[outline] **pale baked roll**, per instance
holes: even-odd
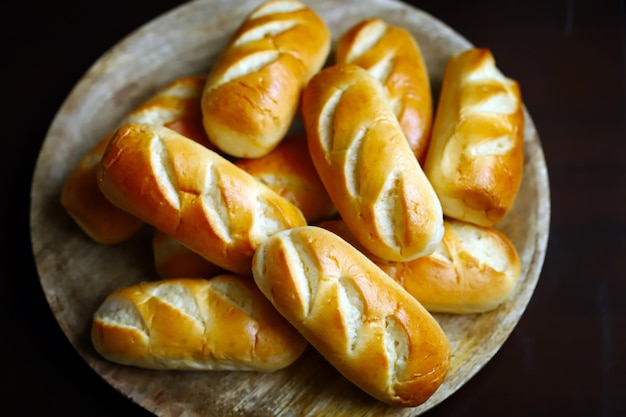
[[[402,27],[390,25],[379,18],[368,18],[358,23],[343,34],[337,41],[335,58],[337,63],[352,63],[364,68],[378,80],[383,86],[394,113],[398,119],[408,142],[419,162],[424,163],[432,126],[433,108],[429,75],[418,43],[411,33]]]
[[[60,202],[67,212],[85,233],[95,241],[105,244],[115,244],[130,238],[144,225],[143,221],[112,204],[100,192],[96,179],[96,172],[102,156],[112,136],[112,132],[94,146],[81,160],[64,181]],[[200,99],[205,80],[205,76],[191,76],[178,79],[169,84],[126,116],[117,127],[133,122],[140,123],[150,123],[167,126],[197,141],[205,146],[211,146],[204,132],[201,121]]]
[[[443,232],[443,217],[441,206],[435,193],[408,144],[380,84],[365,70],[353,64],[342,64],[326,68],[313,77],[303,92],[302,113],[312,159],[318,173],[338,211],[359,242],[371,252],[382,259],[397,261],[407,261],[432,252],[441,239]]]
[[[103,193],[111,202],[155,227],[201,255],[211,262],[229,271],[250,275],[251,259],[258,245],[269,236],[278,231],[297,226],[305,225],[306,221],[298,208],[247,173],[217,153],[165,127],[143,124],[128,124],[117,130],[104,155],[98,173],[98,183]]]
[[[271,0],[263,3],[248,15],[233,36],[213,66],[208,76],[202,100],[202,109],[204,116],[204,127],[211,141],[223,152],[236,157],[253,158],[263,156],[273,149],[285,136],[297,112],[301,90],[311,76],[323,66],[330,50],[330,31],[324,22],[314,11],[298,0]]]
[[[246,158],[238,160],[235,164],[296,205],[302,212],[309,223],[325,219],[336,213],[335,207],[318,175],[313,164],[309,152],[305,135],[295,135],[286,138],[274,149],[264,157],[250,159]]]
[[[415,406],[424,402],[433,394],[445,379],[449,364],[450,347],[447,337],[437,322],[411,295],[360,252],[335,234],[316,226],[304,226],[277,233],[266,240],[258,249],[253,262],[253,277],[258,286],[279,312],[346,378],[376,399],[392,405]]]
[[[307,345],[306,341],[273,307],[255,285],[249,277],[226,274],[207,279],[172,279],[140,283],[117,290],[110,293],[94,314],[91,333],[92,342],[97,352],[107,359],[116,363],[152,369],[207,370],[227,370],[272,372],[290,365],[301,355]]]
[[[154,266],[158,276],[162,279],[186,277],[193,278],[209,278],[225,272],[224,269],[210,262],[196,252],[188,248],[175,239],[156,229],[153,230],[152,246]]]
[[[497,69],[492,53],[488,49],[474,48],[451,57],[445,71],[429,149],[424,169],[439,197],[445,214],[450,217],[484,226],[492,226],[499,222],[510,210],[516,198],[522,178],[524,161],[523,147],[524,133],[524,115],[519,86],[516,81],[506,77]]]
[[[509,299],[519,280],[521,273],[521,262],[516,248],[506,236],[498,230],[447,218],[444,222],[445,232],[441,243],[432,254],[407,262],[386,262],[376,258],[359,245],[341,219],[321,222],[319,226],[333,232],[355,246],[412,295],[431,313],[443,313],[460,314],[483,313],[494,309]]]

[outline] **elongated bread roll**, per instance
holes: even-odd
[[[323,66],[330,49],[330,31],[322,19],[312,10],[297,0],[271,0],[263,3],[248,15],[234,35],[214,65],[207,79],[202,101],[205,130],[213,143],[224,152],[233,156],[252,158],[263,156],[273,149],[285,136],[297,112],[301,90],[311,76]]]
[[[97,242],[105,244],[113,244],[121,242],[131,237],[144,225],[143,221],[112,204],[102,195],[97,184],[96,173],[103,154],[112,136],[112,132],[104,138],[87,153],[64,181],[61,196],[61,203],[67,212],[87,235]],[[130,123],[150,123],[166,126],[183,134],[206,146],[210,146],[201,122],[200,99],[206,76],[191,76],[178,79],[169,84],[126,116],[118,126]]]
[[[432,96],[429,75],[418,44],[412,34],[402,27],[389,25],[380,18],[368,18],[358,23],[342,35],[337,42],[336,51],[336,63],[353,63],[369,71],[383,86],[394,113],[398,119],[408,142],[419,162],[423,164],[425,159],[431,132],[433,112]]]
[[[293,136],[285,139],[273,150],[263,157],[251,159],[240,159],[236,161],[235,165],[247,172],[300,209],[308,222],[318,221],[329,217],[334,214],[336,210],[317,174],[310,158],[305,136]],[[153,251],[156,270],[160,278],[191,277],[208,277],[216,275],[222,269],[171,237],[155,229],[153,236]]]
[[[208,279],[172,279],[141,283],[111,292],[94,314],[91,335],[94,348],[105,358],[117,363],[153,369],[273,371],[289,366],[301,355],[307,345],[306,340],[277,312],[249,278],[235,275],[224,274]]]
[[[377,259],[358,244],[342,220],[322,221],[319,226],[335,233],[359,249],[422,304],[430,313],[445,313],[458,314],[481,313],[495,309],[510,297],[520,277],[521,271],[521,262],[515,246],[504,234],[495,229],[447,218],[444,222],[445,231],[442,242],[432,254],[407,262],[387,262]]]
[[[423,403],[432,395],[444,380],[448,370],[450,349],[448,339],[434,318],[408,293],[360,252],[333,233],[315,226],[305,226],[277,233],[266,240],[258,249],[253,262],[253,274],[255,282],[276,308],[338,371],[364,391],[383,402],[394,405],[413,406]]]
[[[274,149],[263,157],[251,159],[239,159],[235,164],[296,205],[302,212],[309,223],[328,218],[336,212],[335,207],[318,175],[311,160],[307,145],[306,138],[303,134],[286,138]]]
[[[341,216],[360,243],[376,256],[386,260],[407,261],[432,252],[441,239],[443,232],[443,216],[441,206],[434,191],[409,146],[379,83],[365,70],[353,64],[330,66],[313,77],[303,93],[302,113],[312,159],[321,179]]]
[[[68,214],[88,237],[101,244],[115,244],[126,240],[133,236],[144,226],[144,222],[108,201],[99,190],[96,177],[96,173],[102,156],[113,134],[111,134],[103,139],[87,153],[65,179],[61,192],[61,204]]]
[[[224,269],[249,276],[252,257],[259,244],[269,236],[278,231],[307,223],[297,207],[215,152],[165,127],[143,124],[128,124],[117,131],[103,157],[98,174],[99,187],[110,201],[160,230]]]
[[[484,226],[492,226],[499,222],[511,208],[517,195],[522,177],[524,161],[523,149],[524,127],[524,116],[519,86],[516,81],[505,77],[496,67],[494,58],[488,49],[474,48],[451,57],[445,72],[429,150],[424,169],[439,197],[445,214],[450,217]]]
[[[155,269],[160,279],[187,277],[196,278],[209,278],[225,272],[224,269],[210,262],[196,252],[188,248],[175,239],[154,228],[153,233],[152,246]]]

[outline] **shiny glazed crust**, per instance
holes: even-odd
[[[524,118],[520,90],[517,82],[506,77],[496,68],[494,58],[488,49],[473,48],[450,58],[445,72],[430,145],[425,164],[424,170],[439,196],[445,215],[450,217],[484,226],[492,226],[498,223],[511,208],[517,195],[522,177],[524,161],[523,148]]]
[[[98,174],[98,183],[103,193],[111,202],[169,235],[215,264],[229,271],[250,276],[250,263],[255,250],[262,241],[277,231],[306,224],[304,217],[297,207],[215,152],[167,128],[143,124],[128,124],[118,130],[111,141],[103,157]]]
[[[100,192],[96,178],[96,173],[103,154],[112,136],[112,132],[104,138],[85,155],[64,181],[61,196],[61,203],[67,212],[88,236],[97,242],[104,244],[113,244],[121,242],[131,237],[143,226],[144,222],[109,202]],[[194,76],[176,79],[126,116],[118,126],[130,123],[149,123],[166,126],[183,134],[206,146],[210,146],[201,124],[200,99],[205,80],[205,76]]]
[[[209,278],[225,272],[222,268],[210,262],[202,256],[183,245],[175,239],[154,228],[153,233],[152,246],[155,269],[157,274],[161,279],[174,278]]]
[[[443,313],[460,314],[481,313],[493,310],[509,298],[520,277],[521,271],[521,263],[518,253],[511,241],[498,230],[450,219],[444,221],[445,232],[441,243],[432,254],[407,262],[387,262],[379,260],[359,245],[341,220],[322,221],[319,226],[335,233],[355,246],[412,295],[431,313]]]
[[[380,84],[365,70],[353,64],[342,64],[326,68],[314,76],[303,92],[302,113],[312,159],[321,179],[341,216],[360,243],[376,256],[386,260],[407,261],[432,252],[441,239],[443,232],[443,216],[439,200],[409,146],[398,122],[390,107]]]
[[[415,406],[427,400],[442,383],[447,373],[450,350],[448,339],[434,318],[398,284],[356,249],[333,233],[315,226],[303,226],[278,233],[267,239],[259,248],[253,260],[253,274],[255,282],[276,308],[338,371],[364,391],[383,402],[394,405]]]
[[[285,138],[278,146],[265,156],[259,158],[241,159],[234,163],[273,190],[297,206],[302,212],[309,223],[327,218],[334,214],[336,210],[311,160],[307,145],[306,138],[303,134]]]
[[[336,63],[353,63],[367,70],[381,83],[410,146],[420,163],[424,162],[431,132],[433,112],[432,96],[428,72],[418,44],[413,35],[404,28],[390,25],[378,18],[368,18],[358,23],[341,36],[337,42],[336,51]]]
[[[208,279],[172,279],[141,283],[115,291],[109,295],[94,314],[91,333],[93,345],[98,352],[107,359],[117,363],[153,369],[209,370],[227,370],[271,372],[288,366],[300,356],[308,344],[290,324],[281,317],[249,278],[225,274]]]
[[[311,76],[325,64],[330,48],[330,32],[324,21],[312,10],[298,0],[270,0],[260,5],[248,15],[218,58],[208,76],[202,100],[202,107],[204,126],[209,138],[220,150],[234,157],[256,158],[267,154],[283,139],[297,112],[301,90]]]

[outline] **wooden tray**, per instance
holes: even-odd
[[[142,233],[124,244],[108,247],[97,244],[88,239],[65,213],[60,204],[60,189],[65,177],[86,151],[112,129],[123,116],[170,81],[181,76],[205,73],[241,21],[260,1],[205,0],[187,3],[140,28],[111,49],[94,64],[71,92],[53,121],[38,158],[32,186],[31,229],[33,249],[43,290],[61,327],[76,350],[97,373],[120,392],[151,412],[163,416],[184,416],[362,415],[415,416],[443,401],[477,373],[502,345],[520,318],[535,288],[543,262],[548,239],[550,207],[548,179],[542,148],[530,115],[526,112],[524,177],[516,206],[499,226],[516,245],[523,263],[522,278],[510,301],[490,313],[464,316],[436,315],[450,339],[453,354],[448,378],[430,400],[417,408],[392,408],[372,399],[342,377],[311,347],[292,367],[275,373],[151,371],[117,365],[102,359],[93,349],[89,335],[92,314],[109,292],[122,286],[157,278],[153,268],[149,233]],[[420,45],[429,70],[434,95],[438,95],[442,75],[450,54],[471,47],[470,42],[428,14],[404,4],[389,0],[321,0],[309,2],[331,28],[334,39],[363,18],[377,16],[411,31]]]

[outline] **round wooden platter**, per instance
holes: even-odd
[[[435,315],[450,339],[452,350],[451,365],[446,381],[427,402],[416,408],[393,408],[374,400],[347,381],[310,346],[293,366],[275,373],[154,371],[113,364],[100,357],[93,349],[89,335],[92,315],[107,294],[116,288],[155,278],[148,230],[120,245],[102,246],[88,239],[64,211],[59,202],[62,182],[83,154],[113,128],[123,116],[170,81],[182,76],[206,73],[232,33],[244,18],[260,1],[205,0],[187,3],[148,23],[117,44],[94,64],[71,92],[53,121],[39,155],[32,185],[31,230],[33,249],[43,290],[60,326],[77,351],[97,373],[120,392],[151,412],[161,416],[274,416],[363,415],[416,416],[443,401],[477,373],[496,353],[520,319],[534,291],[544,259],[549,232],[550,204],[548,178],[541,144],[530,115],[526,112],[524,177],[516,205],[499,226],[517,247],[523,263],[522,277],[510,299],[491,313],[471,315]],[[309,4],[330,26],[334,39],[365,17],[377,16],[409,30],[419,43],[430,74],[433,94],[437,95],[446,63],[451,54],[472,46],[470,42],[432,16],[405,4],[390,0],[318,0]]]

